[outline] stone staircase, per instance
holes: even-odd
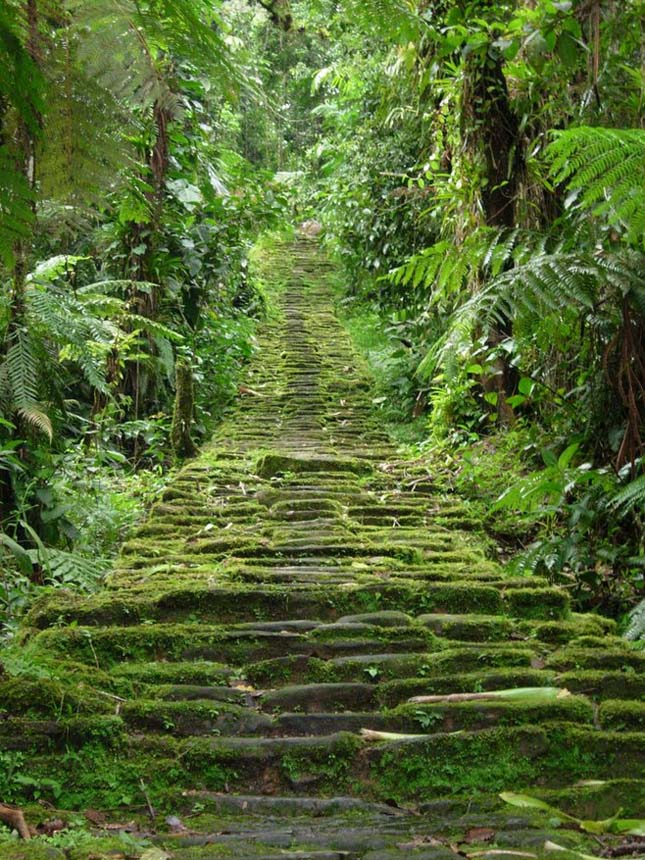
[[[48,817],[38,802],[88,813],[97,831],[91,841],[66,849],[43,843],[0,843],[0,858],[63,860],[125,856],[114,823],[135,821],[163,855],[180,860],[338,858],[373,860],[554,856],[545,842],[598,855],[612,840],[597,840],[537,809],[507,806],[498,793],[521,791],[584,819],[643,816],[645,656],[617,637],[611,620],[571,613],[567,594],[538,578],[514,578],[492,560],[466,506],[437,485],[423,464],[400,460],[374,414],[366,375],[333,313],[333,270],[312,241],[302,241],[279,248],[273,271],[280,311],[263,328],[262,342],[237,406],[204,453],[185,467],[123,549],[105,590],[89,599],[58,592],[40,601],[29,615],[24,654],[44,670],[39,680],[0,677],[0,786],[19,774],[28,814]],[[514,698],[482,696],[489,691],[531,688]]]

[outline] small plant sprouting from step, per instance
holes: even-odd
[[[645,820],[637,819],[624,819],[620,817],[624,810],[620,809],[610,818],[598,821],[580,819],[552,806],[546,802],[532,796],[503,791],[499,796],[504,802],[512,806],[524,809],[533,809],[552,814],[551,822],[553,826],[558,826],[565,821],[576,826],[584,832],[598,835],[605,834],[623,834],[633,836],[645,836]],[[603,785],[599,781],[594,784]]]

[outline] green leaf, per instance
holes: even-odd
[[[557,47],[557,53],[565,66],[571,68],[576,64],[579,54],[579,46],[577,40],[568,31],[564,31],[558,36]]]
[[[611,832],[614,833],[622,833],[635,836],[645,836],[645,819],[612,819]]]
[[[560,814],[556,809],[545,802],[533,797],[526,795],[510,792],[502,792],[499,796],[504,802],[516,807],[523,808],[539,809],[547,812]]]
[[[16,561],[21,572],[28,576],[32,575],[33,569],[32,561],[28,553],[21,545],[4,533],[0,533],[0,545],[8,549]]]
[[[557,464],[560,469],[564,470],[568,467],[579,448],[579,443],[573,443],[565,449],[557,460]]]
[[[558,461],[553,451],[545,448],[541,451],[541,455],[544,462],[546,466],[557,466]]]

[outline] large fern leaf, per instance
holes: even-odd
[[[39,381],[38,366],[31,340],[29,334],[25,328],[16,328],[9,337],[5,361],[6,374],[10,390],[10,399],[12,410],[33,427],[46,435],[51,439],[53,435],[52,423],[39,401],[38,395]]]
[[[601,216],[614,225],[623,227],[629,242],[645,248],[645,130],[581,127],[559,132],[549,148],[549,153],[552,160],[551,172],[555,180],[580,193],[579,203],[582,208]]]
[[[625,512],[639,509],[645,511],[645,475],[641,475],[620,489],[611,501],[611,506],[619,509]]]
[[[645,639],[645,598],[633,609],[629,616],[629,624],[623,636],[630,641],[636,641],[640,639]]]

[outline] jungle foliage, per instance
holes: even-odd
[[[410,423],[418,452],[472,500],[521,572],[539,572],[570,587],[580,604],[622,614],[642,598],[645,410],[645,227],[644,36],[638,0],[499,0],[118,0],[1,0],[0,9],[0,512],[6,573],[0,585],[0,608],[12,617],[41,583],[93,589],[118,538],[159,489],[177,456],[203,440],[237,390],[236,373],[253,349],[253,322],[265,313],[267,299],[248,255],[259,234],[311,217],[323,223],[323,241],[343,266],[342,310],[370,355],[379,386],[374,404],[392,424]],[[187,399],[175,389],[176,377],[195,388],[192,440],[172,406]]]
[[[386,334],[373,346],[374,368],[385,384],[377,405],[394,420],[402,402],[416,419],[420,450],[474,502],[521,572],[543,574],[571,588],[580,604],[620,613],[643,595],[643,557],[645,382],[645,221],[645,164],[643,34],[638,2],[517,2],[380,0],[369,4],[346,2],[332,23],[328,61],[312,80],[324,132],[309,153],[314,203],[326,226],[326,240],[344,262],[349,278],[349,314],[373,330],[375,314]],[[505,474],[508,487],[500,494],[499,474]]]

